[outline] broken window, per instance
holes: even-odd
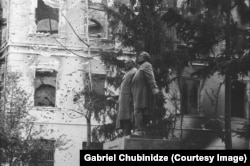
[[[236,117],[243,118],[245,117],[245,107],[244,109],[245,103],[246,88],[246,84],[242,82],[238,81],[233,81],[231,87],[231,113],[232,117]]]
[[[198,114],[198,98],[200,81],[190,78],[181,78],[181,88],[180,86],[181,94],[181,102],[182,113],[186,114],[190,114],[194,115]]]
[[[37,32],[48,33],[49,33],[53,34],[58,33],[59,12],[59,0],[37,0],[36,16]]]
[[[104,88],[106,75],[102,74],[93,74],[92,77],[93,89],[96,93],[100,95],[104,95],[105,91],[104,93]]]
[[[107,25],[107,17],[104,11],[103,5],[107,5],[107,1],[99,0],[93,0],[89,1],[89,13],[88,11],[89,19],[89,25],[88,30],[90,37],[95,38],[101,38],[106,37]]]
[[[105,32],[104,31],[102,26],[101,23],[94,19],[90,19],[89,26],[89,33],[91,36],[95,35],[100,38],[101,37],[101,33]]]
[[[35,79],[35,87],[34,104],[35,106],[54,107],[55,107],[56,93],[56,80],[57,72],[53,70],[49,70],[37,69]]]

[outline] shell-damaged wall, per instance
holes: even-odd
[[[36,72],[38,69],[51,70],[55,70],[56,72],[55,80],[52,81],[55,82],[56,93],[55,109],[65,110],[66,109],[74,109],[74,105],[73,98],[76,93],[80,91],[84,88],[83,80],[85,79],[83,74],[87,72],[86,67],[83,59],[75,57],[69,57],[53,56],[47,57],[42,55],[38,55],[15,53],[10,52],[10,54],[8,57],[8,63],[9,71],[16,72],[20,72],[22,77],[21,82],[22,87],[28,92],[34,96],[35,91],[36,87],[36,80]],[[34,97],[30,98],[31,103],[34,103]],[[44,84],[53,84],[44,81],[43,85]]]
[[[78,34],[80,36],[84,35],[84,28],[83,24],[84,18],[83,11],[84,1],[78,0],[59,0],[59,10],[58,14],[59,19],[58,24],[58,34],[50,35],[41,33],[37,33],[36,14],[37,0],[19,0],[17,1],[11,1],[10,5],[10,9],[14,9],[9,11],[9,23],[8,27],[9,27],[10,42],[18,43],[23,44],[32,44],[32,45],[36,44],[41,45],[58,46],[57,40],[61,42],[64,46],[73,47],[83,47],[84,45],[78,38],[74,33],[69,24],[70,23]]]
[[[55,166],[79,165],[79,150],[82,149],[82,142],[87,140],[86,122],[85,117],[77,112],[82,110],[73,100],[75,94],[84,88],[85,75],[89,70],[89,63],[91,63],[93,74],[105,74],[105,70],[100,61],[87,59],[87,47],[79,39],[75,34],[69,24],[70,23],[74,30],[80,37],[84,39],[84,14],[83,10],[85,1],[81,0],[59,0],[59,10],[58,33],[54,34],[37,32],[36,16],[37,0],[20,0],[16,1],[5,1],[8,7],[4,9],[7,19],[7,28],[6,33],[8,45],[5,54],[8,72],[16,72],[21,73],[20,84],[30,96],[30,114],[36,116],[35,125],[44,131],[40,136],[46,139],[51,139],[58,140],[60,137],[66,144],[55,151]],[[55,87],[55,96],[52,106],[43,106],[39,104],[35,105],[36,96],[36,88],[43,84],[51,85]],[[54,75],[37,81],[38,75],[38,70],[42,76],[43,72],[47,73],[53,71]],[[98,125],[93,119],[92,125]],[[43,91],[39,94],[43,95]],[[54,78],[49,80],[52,76]],[[96,56],[96,52],[93,54]]]

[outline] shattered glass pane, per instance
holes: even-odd
[[[49,33],[53,34],[54,33],[58,33],[58,29],[59,13],[59,8],[55,7],[53,9],[53,6],[49,5],[42,0],[38,0],[38,4],[36,10],[36,16],[37,32]]]

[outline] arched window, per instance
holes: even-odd
[[[55,103],[56,101],[56,80],[57,72],[54,70],[42,69],[38,69],[36,70],[35,81],[35,87],[34,102],[34,106],[53,107],[57,106],[56,105]]]
[[[35,90],[35,96],[34,94],[35,100],[35,106],[44,106],[55,107],[55,96],[56,88],[54,86],[48,85],[44,84],[46,85],[42,85]]]
[[[57,0],[50,1],[48,0],[37,0],[36,16],[37,32],[49,33],[54,34],[54,33],[58,33],[58,28],[59,14],[59,1]],[[56,5],[57,3],[58,5]]]
[[[94,19],[90,19],[89,26],[89,34],[93,36],[94,35],[96,35],[96,37],[101,37],[101,33],[105,32],[104,31],[103,27],[102,27],[101,23]]]
[[[41,32],[45,33],[50,32],[51,34],[58,33],[58,22],[56,20],[50,19],[42,19],[44,20],[40,20],[37,24],[37,32]]]

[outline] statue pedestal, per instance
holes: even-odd
[[[109,142],[107,142],[103,144],[103,150],[156,150],[160,149],[163,150],[180,149],[180,141],[171,141],[159,139],[155,139],[139,138],[134,138],[129,136],[125,136],[127,137],[117,138],[116,140]]]

